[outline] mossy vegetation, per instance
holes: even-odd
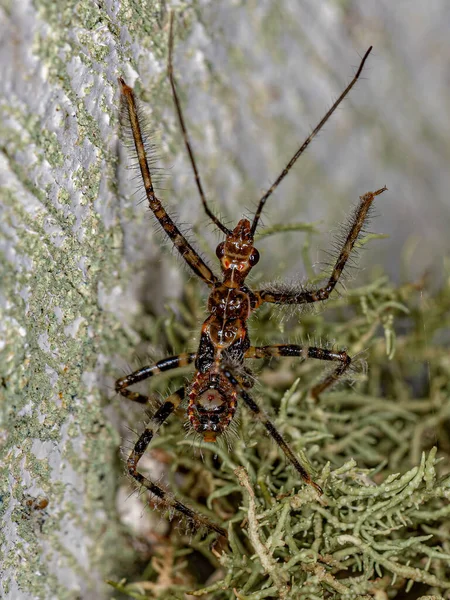
[[[325,494],[320,499],[312,488],[303,485],[278,448],[243,407],[239,413],[239,434],[221,445],[206,444],[186,436],[181,420],[175,418],[163,428],[152,447],[167,456],[169,486],[180,498],[229,528],[229,548],[214,547],[212,536],[188,533],[189,527],[172,514],[170,532],[153,549],[154,555],[137,583],[112,584],[131,598],[184,599],[194,597],[229,600],[353,598],[358,600],[397,598],[447,598],[450,590],[450,363],[448,349],[450,294],[450,263],[443,261],[441,284],[433,289],[428,277],[396,286],[376,268],[364,278],[368,283],[357,288],[355,280],[320,309],[291,314],[280,320],[281,309],[263,308],[251,322],[253,343],[322,343],[345,349],[357,359],[349,379],[323,395],[317,406],[309,399],[308,390],[324,373],[323,362],[283,359],[254,364],[256,379],[253,395],[263,405],[303,462],[311,467]],[[174,352],[186,349],[202,314],[203,302],[196,281],[187,283],[184,299],[169,311],[172,316],[164,321],[165,340]],[[168,381],[167,377],[153,385],[162,393],[167,393]]]

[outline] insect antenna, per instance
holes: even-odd
[[[188,153],[191,164],[193,170],[198,191],[206,214],[225,235],[229,235],[231,232],[211,211],[207,203],[193,151],[190,141],[176,88],[176,83],[173,71],[173,56],[174,34],[174,29],[173,25],[174,19],[174,13],[171,11],[170,18],[169,41],[168,64],[168,74],[175,106],[186,149]]]
[[[343,100],[354,86],[359,78],[364,67],[364,65],[373,47],[370,46],[363,57],[356,73],[349,85],[344,90],[311,133],[306,139],[291,159],[276,180],[260,199],[252,224],[251,233],[254,235],[265,203],[288,173],[294,164],[332,115]]]

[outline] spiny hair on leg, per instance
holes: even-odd
[[[120,445],[119,450],[119,454],[122,461],[124,465],[124,472],[126,472],[127,471],[126,466],[126,462],[134,448],[135,444],[135,440],[127,439]],[[138,437],[136,432],[136,438]]]
[[[175,523],[173,527],[182,535],[189,537],[189,545],[191,545],[194,537],[199,536],[202,540],[208,535],[209,531],[208,527],[202,522],[198,521],[183,514],[177,511]],[[214,534],[215,536],[218,534]]]
[[[316,288],[306,280],[305,276],[296,276],[287,278],[274,280],[266,284],[262,284],[261,288],[275,294],[280,293],[289,295],[306,293],[311,291]],[[301,318],[303,315],[317,312],[322,302],[315,303],[287,304],[270,304],[271,310],[271,318],[281,324],[293,318]]]
[[[328,250],[323,251],[327,258],[322,264],[324,278],[328,277],[331,273],[351,231],[358,222],[358,211],[364,200],[360,200],[354,203],[351,209],[342,222],[332,229],[332,239]],[[357,244],[365,235],[369,234],[368,226],[374,215],[374,206],[370,205],[360,230],[358,234],[336,285],[344,286],[345,282],[355,277],[355,271],[359,270],[359,255],[362,248]]]
[[[367,378],[368,367],[368,363],[366,358],[367,354],[367,350],[365,349],[358,353],[351,356],[351,363],[346,373],[344,373],[343,379],[349,382],[352,386],[359,381],[365,381]]]
[[[155,190],[160,189],[160,185],[164,183],[168,176],[167,169],[160,166],[161,157],[159,151],[161,144],[159,132],[155,131],[149,126],[150,118],[147,110],[138,99],[134,96],[136,110],[147,160],[152,176],[152,183]],[[127,166],[130,169],[140,171],[140,167],[135,145],[131,123],[127,103],[125,96],[121,93],[120,100],[119,122],[124,144],[131,158]],[[142,179],[139,172],[135,177],[139,184],[139,188],[142,189]]]
[[[156,507],[161,517],[165,514],[169,522],[174,523],[177,529],[183,526],[190,536],[200,533],[204,535],[208,532],[208,528],[205,522],[209,522],[209,518],[187,505],[182,504],[190,514],[175,508],[174,504],[178,502],[176,496],[165,489],[161,488],[164,493],[163,498],[157,496],[149,491],[147,504],[150,508],[150,502]]]
[[[223,225],[229,229],[233,231],[235,224],[235,220],[224,214],[218,206],[216,207],[209,199],[208,203],[211,204],[214,214]],[[202,215],[202,225],[205,229],[210,230],[218,234],[217,239],[223,240],[224,235],[213,221],[206,216],[208,215]]]
[[[160,247],[167,248],[183,268],[186,268],[188,273],[191,275],[191,271],[189,267],[165,231],[161,224],[156,218],[152,211],[148,209],[149,218],[152,222],[152,228],[156,235],[160,243]],[[170,203],[164,202],[164,206],[171,219],[181,234],[188,243],[205,264],[209,264],[208,258],[205,258],[204,254],[198,250],[197,245],[193,240],[192,229],[193,231],[192,224],[181,222],[177,216],[177,212]],[[148,200],[146,194],[142,198],[142,202],[147,202]],[[212,251],[210,258],[214,259]]]
[[[219,440],[220,445],[225,445],[229,454],[232,450],[236,440],[240,439],[240,433],[239,431],[241,419],[240,418],[240,406],[238,403],[234,417],[224,432]]]

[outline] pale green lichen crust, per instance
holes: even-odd
[[[169,487],[188,503],[229,526],[231,548],[217,558],[200,538],[185,536],[173,517],[174,535],[161,539],[147,570],[136,578],[136,565],[142,558],[117,518],[115,495],[123,467],[116,455],[120,440],[109,406],[121,404],[110,392],[115,378],[122,375],[115,357],[132,362],[136,346],[143,338],[171,353],[195,348],[191,337],[204,313],[204,294],[193,281],[186,285],[182,301],[159,318],[140,313],[135,297],[127,292],[136,273],[152,260],[141,241],[152,236],[153,224],[126,186],[114,142],[117,125],[117,75],[132,76],[137,96],[151,104],[153,121],[165,127],[162,115],[169,98],[165,73],[165,3],[128,0],[111,2],[37,0],[33,3],[5,2],[2,10],[15,22],[0,49],[7,52],[0,102],[1,220],[1,326],[0,388],[2,417],[0,475],[2,521],[0,593],[6,598],[98,599],[113,591],[104,584],[105,577],[140,579],[140,585],[115,584],[134,598],[184,599],[186,590],[213,600],[280,598],[305,599],[326,598],[379,599],[401,597],[414,585],[422,598],[449,598],[449,388],[448,329],[450,296],[448,267],[440,290],[432,293],[426,281],[395,287],[379,272],[366,273],[364,288],[351,284],[346,294],[327,303],[327,313],[309,312],[280,320],[265,308],[252,323],[252,342],[333,343],[368,362],[368,373],[355,369],[352,389],[345,382],[323,396],[317,407],[308,401],[308,390],[323,373],[323,365],[284,360],[257,367],[255,397],[269,412],[298,455],[310,463],[325,493],[322,499],[300,483],[275,446],[242,409],[236,436],[225,445],[193,452],[200,444],[185,436],[181,423],[174,417],[152,445],[169,460]],[[301,193],[348,201],[347,190],[324,177],[323,166],[309,153],[303,160],[306,172],[314,171],[316,186]],[[211,69],[213,97],[223,98],[230,115],[240,115],[236,103],[244,100]],[[236,202],[258,197],[260,184],[238,163],[233,170],[235,186],[246,192]],[[203,180],[213,181],[222,163],[235,160],[229,148],[211,157]],[[299,223],[297,229],[308,236],[298,252],[311,278],[310,236],[318,227]],[[293,121],[286,119],[274,137],[274,153],[284,146]],[[164,143],[174,152],[181,144],[172,116]],[[153,385],[163,394],[185,378],[162,378]],[[277,89],[252,96],[256,114]],[[245,64],[246,54],[229,52],[236,72]],[[47,507],[30,511],[29,498],[47,498]],[[187,30],[191,19],[201,21],[200,7],[182,19]],[[199,205],[195,193],[183,196],[183,207]],[[300,200],[294,182],[288,195],[293,205]],[[270,223],[281,240],[285,223]],[[276,44],[269,28],[264,45]],[[266,23],[271,24],[279,12],[274,8]],[[220,197],[221,185],[208,185]],[[193,136],[202,127],[192,123]]]
[[[162,34],[156,19],[155,5],[136,7],[134,2],[109,3],[107,7],[90,1],[62,2],[39,1],[9,7],[12,35],[2,36],[4,76],[0,99],[1,223],[0,357],[1,435],[0,485],[2,526],[0,531],[1,561],[0,595],[4,598],[63,599],[103,597],[109,592],[104,579],[119,565],[126,566],[133,557],[126,534],[116,515],[116,493],[122,469],[117,456],[121,438],[110,419],[111,383],[117,367],[115,355],[131,355],[136,337],[126,330],[113,306],[120,287],[128,284],[132,266],[120,256],[123,238],[117,180],[118,158],[115,142],[118,122],[116,77],[140,58],[130,49],[135,35],[141,35],[142,11],[147,9],[146,24],[157,32],[151,43],[157,47]],[[40,497],[49,502],[45,508],[29,508]]]

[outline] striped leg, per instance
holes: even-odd
[[[147,404],[149,397],[128,389],[128,387],[141,381],[165,371],[185,366],[194,362],[197,353],[183,353],[178,355],[166,358],[150,366],[146,366],[124,377],[117,380],[115,386],[115,391],[129,399],[142,404]]]
[[[312,480],[310,474],[301,464],[288,444],[264,412],[259,407],[253,399],[245,390],[242,383],[229,371],[225,369],[224,374],[233,385],[239,389],[239,393],[247,406],[263,425],[271,436],[283,451],[286,457],[299,474],[305,483],[312,486],[320,494],[324,493],[322,488]]]
[[[316,290],[307,290],[299,292],[273,292],[269,290],[262,290],[256,293],[258,300],[258,305],[264,302],[280,304],[296,304],[313,303],[319,301],[326,300],[334,289],[343,271],[352,250],[360,234],[368,215],[371,204],[376,196],[388,189],[384,187],[374,192],[369,192],[360,197],[360,202],[354,214],[350,220],[351,225],[346,236],[345,240],[327,284],[323,287]]]
[[[168,418],[184,399],[185,391],[184,386],[168,398],[151,419],[146,428],[137,441],[127,461],[128,473],[141,485],[148,489],[152,494],[158,498],[165,507],[174,509],[184,515],[197,528],[204,527],[224,537],[228,537],[226,531],[203,515],[195,511],[177,500],[167,492],[137,471],[139,461],[147,449],[153,437],[158,431],[160,427]]]
[[[335,352],[326,349],[315,347],[304,347],[296,345],[289,344],[285,345],[274,345],[259,347],[250,347],[245,354],[245,358],[287,357],[301,357],[302,359],[311,358],[328,361],[335,361],[340,363],[335,370],[328,375],[323,381],[313,387],[310,391],[311,396],[317,401],[320,394],[339,380],[339,379],[350,366],[351,362],[351,358],[345,351]]]
[[[160,201],[155,195],[145,147],[139,115],[133,91],[125,82],[122,78],[118,79],[121,89],[121,100],[123,108],[123,113],[128,121],[131,129],[145,190],[150,208],[167,235],[183,258],[198,277],[211,286],[218,281],[215,275],[189,243],[177,227],[162,205]]]

